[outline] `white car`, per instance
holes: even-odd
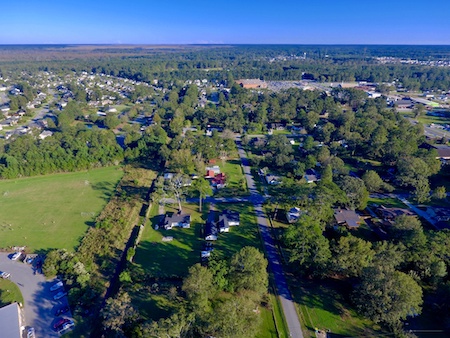
[[[22,254],[21,252],[16,252],[16,254],[15,252],[11,258],[12,260],[16,260],[19,259]]]
[[[50,291],[55,291],[63,287],[63,282],[61,281],[59,281],[50,287]]]
[[[29,327],[31,328],[28,328],[27,334],[27,338],[35,338],[35,331],[33,327]]]
[[[10,278],[10,274],[9,273],[0,271],[0,277],[6,279]]]
[[[55,299],[53,300],[58,300],[62,298],[67,295],[67,293],[62,291],[58,292],[56,295],[55,294],[53,298]]]

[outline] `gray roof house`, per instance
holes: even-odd
[[[169,216],[167,213],[164,219],[163,225],[164,229],[169,230],[173,228],[173,227],[190,228],[191,216],[188,214],[183,214],[179,212]]]
[[[236,226],[240,225],[240,216],[238,212],[230,210],[229,211],[228,209],[223,211],[222,215],[219,216],[219,223],[218,221],[219,232],[229,232],[230,225],[231,226]]]
[[[342,209],[334,209],[334,217],[336,221],[339,225],[344,225],[348,228],[351,229],[355,229],[359,227],[361,223],[361,220],[359,216],[356,212],[352,210]]]

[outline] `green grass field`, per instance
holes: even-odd
[[[20,290],[18,286],[12,282],[6,279],[1,279],[0,277],[0,307],[8,305],[12,303],[17,302],[21,304],[23,304],[23,298]]]
[[[57,248],[65,248],[71,251],[76,247],[89,226],[93,224],[95,218],[106,204],[123,174],[122,170],[118,167],[109,167],[82,172],[58,174],[10,180],[0,181],[0,247],[5,248],[11,246],[26,246],[28,251],[36,251]]]
[[[299,280],[291,281],[291,290],[298,309],[300,314],[300,320],[302,323],[304,332],[307,333],[304,337],[315,337],[314,330],[317,328],[321,330],[330,330],[333,334],[347,337],[356,336],[372,337],[380,335],[380,327],[369,320],[358,315],[347,302],[342,295],[341,285],[339,281],[332,281],[328,280],[317,283],[311,281]]]

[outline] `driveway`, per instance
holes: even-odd
[[[58,301],[53,300],[54,293],[50,292],[50,288],[55,282],[55,280],[48,280],[41,274],[37,273],[35,274],[32,266],[28,264],[17,261],[13,261],[7,256],[11,253],[0,253],[0,270],[11,274],[10,280],[16,284],[20,289],[24,298],[23,311],[25,319],[25,326],[30,326],[35,327],[36,337],[59,337],[60,335],[51,328],[56,319],[53,314],[57,308],[67,303],[67,298],[64,297]],[[63,316],[70,318],[70,313]]]
[[[270,268],[273,273],[275,284],[281,303],[286,321],[289,329],[290,337],[303,338],[303,334],[300,322],[291,293],[288,288],[287,282],[284,274],[279,253],[275,242],[271,234],[269,224],[266,216],[263,210],[262,204],[264,199],[259,193],[257,189],[252,175],[247,156],[241,145],[239,136],[236,140],[239,155],[241,159],[244,174],[246,178],[248,188],[250,192],[250,199],[253,203],[260,231],[265,247]]]

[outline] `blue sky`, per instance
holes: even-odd
[[[450,44],[450,0],[374,0],[370,1],[358,0],[280,0],[276,1],[230,0],[217,1],[213,0],[134,0],[125,1],[105,0],[41,0],[9,0],[0,5],[0,44],[97,44],[194,44],[198,43],[251,44]]]

